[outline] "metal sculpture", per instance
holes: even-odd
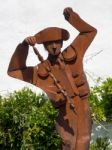
[[[66,7],[63,12],[65,19],[75,28],[79,31],[79,34],[69,46],[61,52],[61,48],[63,44],[63,41],[69,40],[69,33],[67,30],[55,27],[46,28],[33,36],[28,37],[21,43],[17,47],[11,59],[8,70],[8,74],[12,77],[31,83],[45,91],[52,103],[54,107],[59,109],[59,114],[56,120],[56,128],[59,133],[62,140],[62,144],[61,149],[64,150],[89,150],[89,147],[91,135],[91,118],[89,106],[88,101],[89,92],[89,88],[85,74],[83,68],[83,58],[86,51],[89,46],[93,40],[96,34],[96,29],[88,24],[80,18],[78,14],[73,11],[72,8]],[[29,45],[33,47],[35,53],[38,57],[41,62],[37,66],[31,67],[26,67],[26,60],[27,58]],[[43,44],[45,48],[48,52],[48,59],[44,60],[35,46],[36,42],[38,44]]]

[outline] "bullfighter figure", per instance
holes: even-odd
[[[8,70],[8,75],[15,78],[28,82],[42,89],[48,96],[52,103],[54,107],[59,109],[59,113],[56,119],[56,128],[62,140],[61,150],[89,150],[90,141],[91,135],[91,119],[90,110],[88,102],[88,97],[90,92],[87,80],[83,68],[83,61],[84,55],[87,49],[93,40],[97,32],[95,28],[83,21],[78,14],[73,11],[71,7],[66,7],[63,12],[65,18],[73,27],[79,31],[79,34],[68,47],[61,51],[62,46],[64,41],[69,40],[69,32],[64,29],[56,27],[50,27],[43,30],[33,36],[28,37],[21,43],[17,47],[11,59]],[[26,66],[26,61],[28,53],[29,45],[33,47],[35,52],[38,56],[41,61],[38,65],[34,66]],[[43,44],[48,53],[48,58],[45,60],[42,59],[39,53],[34,46],[36,44]]]

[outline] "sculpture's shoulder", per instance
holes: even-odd
[[[70,46],[69,46],[65,49],[64,50],[62,53],[64,60],[69,63],[69,62],[74,61],[76,61],[77,57],[77,52],[74,48],[74,46],[73,48],[71,44]]]

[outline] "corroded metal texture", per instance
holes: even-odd
[[[79,34],[69,46],[61,52],[61,48],[64,40],[67,40],[69,37],[69,33],[65,30],[60,28],[54,27],[45,29],[38,33],[33,36],[27,38],[21,43],[17,47],[11,59],[8,70],[8,74],[13,77],[31,83],[45,91],[52,103],[54,107],[59,109],[59,114],[56,120],[56,128],[60,135],[62,139],[62,143],[61,150],[89,150],[90,139],[91,133],[91,119],[88,101],[89,91],[89,87],[87,81],[86,76],[83,69],[83,58],[86,51],[89,46],[93,40],[96,34],[96,29],[88,24],[80,18],[78,14],[77,14],[70,8],[65,8],[63,13],[65,18],[73,27],[79,31]],[[37,66],[31,67],[26,67],[26,60],[27,58],[29,45],[33,47],[35,53],[38,57],[41,62]],[[33,46],[37,43],[40,44],[44,44],[45,49],[48,51],[48,59],[44,60],[37,49]]]

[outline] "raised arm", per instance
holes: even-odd
[[[30,37],[28,38],[26,38],[23,42],[18,45],[13,55],[12,56],[11,60],[9,64],[8,71],[8,75],[15,78],[31,83],[33,83],[34,77],[33,78],[34,74],[34,69],[36,68],[32,67],[27,67],[26,65],[26,61],[28,53],[29,46],[27,45],[34,45],[35,43],[35,42],[34,38]]]
[[[76,37],[72,43],[72,45],[76,50],[81,51],[79,52],[81,56],[82,53],[82,57],[83,56],[86,50],[89,46],[93,40],[97,32],[97,30],[93,27],[80,18],[80,16],[71,9],[73,8],[68,8],[70,7],[66,8],[65,8],[63,13],[66,20],[75,28],[79,31],[79,35]]]

